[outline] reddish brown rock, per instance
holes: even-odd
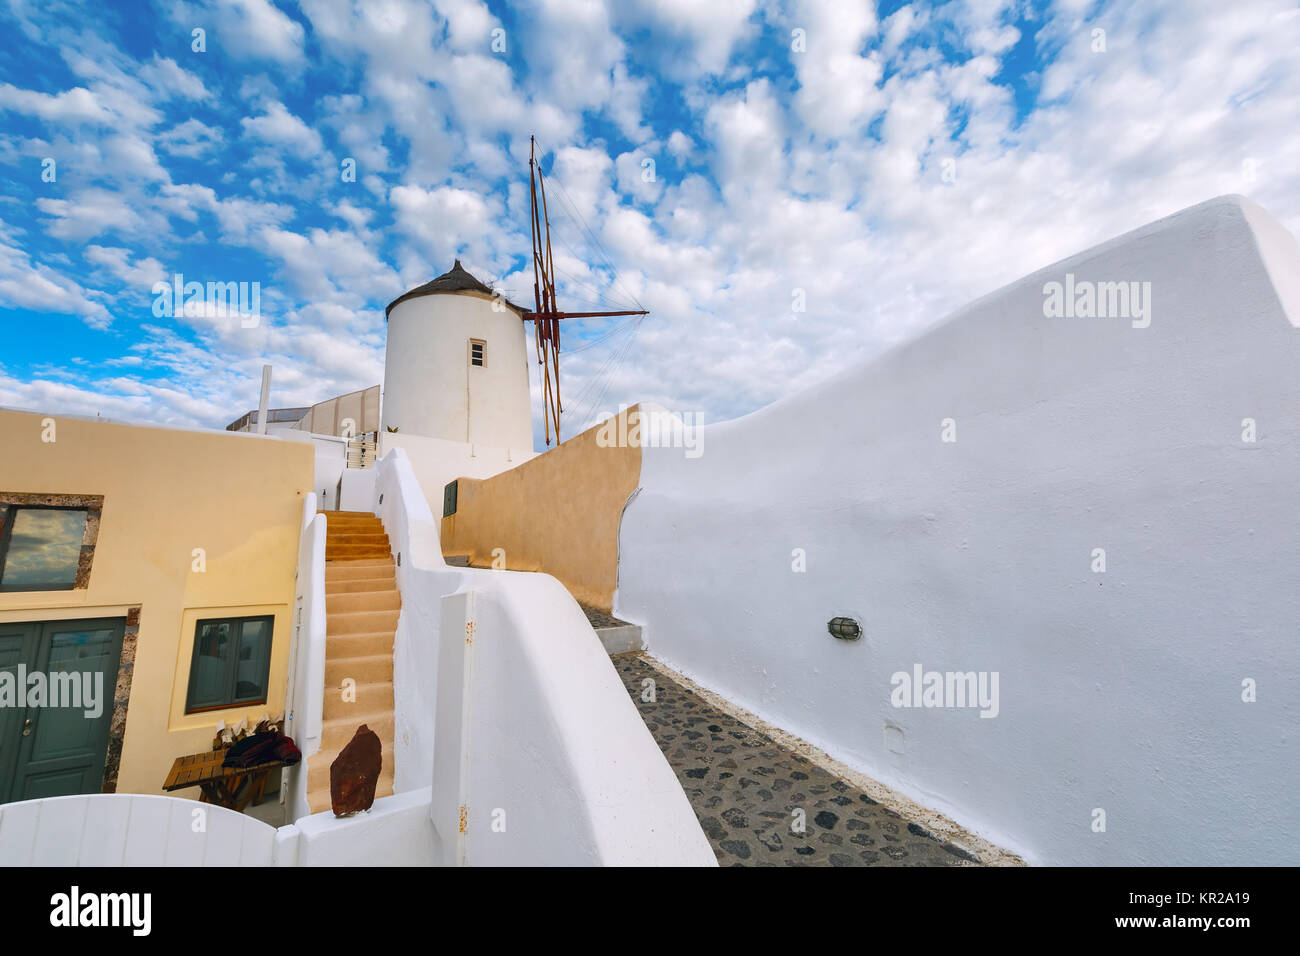
[[[337,817],[370,809],[375,799],[376,788],[382,767],[382,745],[378,736],[365,725],[361,725],[353,737],[330,765],[330,789],[332,809]]]

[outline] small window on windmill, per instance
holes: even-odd
[[[481,340],[470,339],[470,366],[481,367],[485,366],[485,342]]]

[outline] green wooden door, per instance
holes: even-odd
[[[19,663],[25,664],[27,674],[38,673],[45,675],[45,700],[33,699],[35,691],[30,681],[16,707],[0,707],[0,799],[6,802],[101,791],[124,627],[121,619],[46,622],[42,624],[0,625],[0,669],[16,671]]]
[[[0,624],[0,801],[6,801],[17,764],[25,713],[19,682],[25,680],[26,670],[34,666],[40,633],[40,624],[25,623],[7,624]]]

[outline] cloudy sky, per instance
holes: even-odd
[[[382,380],[385,304],[451,267],[453,258],[521,303],[530,300],[527,165],[529,134],[536,134],[553,187],[563,307],[646,305],[650,318],[565,325],[566,431],[621,402],[649,400],[714,421],[748,412],[907,338],[974,298],[1050,262],[1186,206],[1223,193],[1246,193],[1300,234],[1300,9],[1286,0],[956,0],[952,3],[779,0],[537,0],[508,4],[475,0],[240,0],[121,4],[10,0],[0,19],[0,159],[7,184],[0,205],[0,406],[219,428],[255,406],[262,363],[274,364],[273,406],[303,405]],[[153,284],[178,272],[188,280],[261,283],[261,319],[255,328],[231,315],[156,316]]]

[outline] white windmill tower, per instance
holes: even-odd
[[[490,447],[532,450],[528,361],[523,317],[525,310],[502,297],[462,268],[458,259],[449,272],[394,299],[385,310],[388,320],[382,427],[402,433]]]
[[[388,332],[382,413],[384,429],[466,443],[509,449],[533,449],[524,322],[533,322],[541,383],[546,444],[560,441],[560,423],[564,408],[560,391],[560,321],[565,320],[648,315],[645,309],[566,311],[559,309],[544,177],[533,140],[530,144],[530,226],[534,280],[534,308],[526,309],[510,302],[464,270],[458,259],[449,272],[402,295],[387,306]]]

